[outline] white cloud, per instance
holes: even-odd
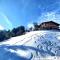
[[[55,12],[45,12],[47,13],[42,13],[42,15],[38,18],[38,22],[42,22],[49,21],[54,21],[59,23],[60,21],[60,14],[58,14]]]
[[[59,24],[59,28],[60,30],[60,26]]]
[[[34,28],[34,27],[33,23],[29,23],[27,26],[28,28],[32,28],[30,27]]]
[[[0,30],[4,30],[4,27],[0,25]]]

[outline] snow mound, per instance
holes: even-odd
[[[58,31],[33,31],[31,32],[30,32],[24,35],[11,38],[7,41],[1,42],[0,45],[0,60],[48,60],[46,59],[51,60],[60,60],[59,56],[60,58],[60,32]]]

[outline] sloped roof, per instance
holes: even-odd
[[[60,24],[57,23],[53,21],[46,21],[48,22],[44,22],[39,25],[41,25],[45,23],[52,23],[59,26]]]

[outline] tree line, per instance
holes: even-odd
[[[7,30],[1,30],[0,33],[0,42],[8,39],[12,37],[19,36],[19,35],[23,35],[25,32],[25,27],[24,26],[20,26],[11,30],[5,31]]]
[[[14,37],[22,35],[26,33],[27,32],[29,32],[33,30],[38,30],[38,24],[36,23],[32,24],[34,25],[34,29],[33,27],[31,27],[28,29],[27,30],[24,26],[20,26],[16,28],[14,28],[11,30],[5,31],[7,30],[0,30],[0,42],[8,39],[12,37]]]

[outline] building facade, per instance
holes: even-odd
[[[44,22],[39,25],[39,29],[42,30],[42,29],[44,30],[48,29],[47,30],[55,29],[59,29],[59,24],[55,22],[51,21],[47,21],[49,22]]]

